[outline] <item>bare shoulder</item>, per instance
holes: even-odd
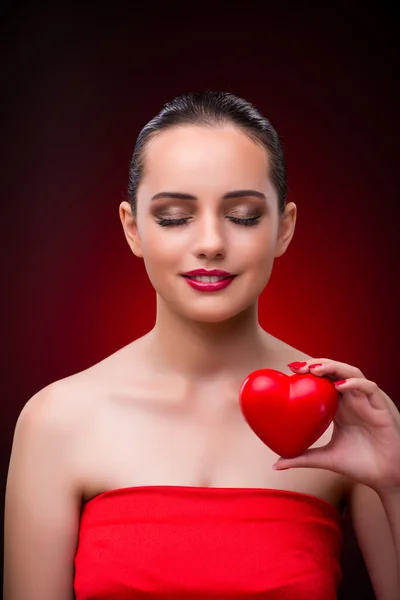
[[[111,395],[117,386],[128,386],[132,390],[138,377],[144,370],[142,346],[146,336],[142,336],[92,365],[80,371],[53,382],[40,390],[25,404],[20,415],[20,420],[34,414],[52,424],[58,431],[78,435],[87,425],[88,421],[96,411],[101,410],[102,405],[106,406]]]
[[[293,346],[280,339],[269,334],[269,342],[272,346],[276,362],[282,365],[281,370],[284,370],[288,363],[296,361],[304,361],[312,359],[313,357],[304,351]]]
[[[91,378],[86,375],[68,377],[50,384],[40,390],[27,401],[19,415],[15,428],[7,478],[5,501],[5,535],[4,584],[5,598],[32,598],[70,600],[73,596],[74,555],[77,544],[83,485],[81,464],[82,456],[77,442],[85,428],[90,408],[90,398]]]
[[[73,435],[79,428],[79,423],[85,415],[92,396],[90,393],[95,379],[88,373],[81,372],[53,382],[36,392],[24,405],[17,421],[17,428],[20,423],[35,422],[40,423],[49,430],[53,430],[56,434]]]
[[[24,406],[21,414],[39,412],[60,426],[66,429],[72,425],[78,425],[79,420],[92,410],[94,401],[97,405],[107,396],[118,379],[129,370],[132,376],[138,371],[137,361],[140,355],[140,343],[142,338],[139,338],[83,370],[55,381],[38,391]]]
[[[86,369],[53,382],[36,392],[24,405],[17,420],[14,438],[21,428],[28,430],[36,430],[38,436],[40,431],[45,433],[50,444],[52,439],[68,443],[72,455],[78,443],[87,432],[89,424],[92,418],[101,408],[102,404],[106,405],[109,395],[118,376],[118,369],[122,369],[127,348],[125,347]]]

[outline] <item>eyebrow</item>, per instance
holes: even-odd
[[[266,195],[260,192],[255,190],[250,189],[248,190],[241,190],[233,191],[226,193],[223,197],[223,199],[237,198],[246,197],[256,197],[261,198],[265,200],[267,199]],[[196,196],[190,194],[178,192],[159,192],[152,197],[151,201],[161,198],[168,198],[186,200],[199,200]]]

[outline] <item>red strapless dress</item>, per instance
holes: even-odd
[[[262,488],[212,488],[181,486],[139,486],[106,491],[83,504],[75,567],[74,588],[77,600],[186,599],[197,600],[214,598],[230,600],[260,599],[277,600],[335,600],[341,578],[342,518],[338,510],[326,501],[307,494]]]

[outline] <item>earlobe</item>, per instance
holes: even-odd
[[[280,221],[278,235],[275,252],[275,258],[282,256],[286,251],[289,245],[294,234],[295,227],[297,214],[297,206],[292,202],[286,205],[285,209],[285,213],[280,217]]]
[[[141,248],[141,244],[136,218],[132,216],[131,208],[128,202],[125,201],[120,204],[119,213],[125,236],[128,243],[132,251],[137,257],[142,258],[143,256]]]
[[[290,239],[286,244],[283,239],[279,239],[277,242],[274,256],[275,258],[279,258],[280,257],[285,253],[290,242]]]

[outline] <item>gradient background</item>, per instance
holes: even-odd
[[[272,277],[260,300],[260,322],[266,330],[316,357],[329,357],[358,366],[368,378],[376,381],[399,406],[396,365],[400,299],[396,289],[399,263],[398,142],[398,91],[399,56],[394,3],[374,1],[369,9],[336,6],[322,13],[263,5],[263,9],[217,11],[218,5],[188,4],[172,13],[167,8],[106,11],[97,6],[95,12],[37,5],[33,8],[7,4],[2,21],[3,64],[0,75],[4,121],[1,184],[3,303],[1,433],[1,509],[15,422],[24,404],[37,391],[53,381],[89,367],[152,328],[155,318],[155,296],[141,260],[131,255],[117,214],[126,189],[129,163],[138,131],[176,94],[207,88],[232,92],[253,102],[270,120],[282,138],[288,163],[289,199],[297,203],[299,212],[296,234],[286,255],[276,261]],[[348,518],[346,518],[341,598],[373,598],[370,583]]]

